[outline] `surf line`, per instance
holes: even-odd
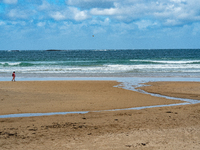
[[[149,94],[156,97],[161,97],[169,99],[178,100],[185,102],[183,103],[170,104],[164,105],[158,105],[148,106],[134,107],[130,108],[114,109],[108,110],[90,111],[84,111],[66,112],[58,112],[40,113],[28,113],[16,114],[0,115],[0,118],[10,118],[27,117],[31,117],[44,116],[59,115],[76,114],[85,114],[91,112],[95,112],[112,111],[129,110],[138,110],[150,108],[163,107],[177,106],[184,105],[195,104],[200,103],[200,101],[199,100],[187,99],[173,97],[165,96],[158,94],[149,93],[142,90],[137,90],[136,88],[140,86],[144,86],[145,85],[140,85],[137,83],[138,84],[128,81],[121,81],[120,79],[121,84],[117,85],[119,86],[114,86],[116,87],[125,88],[123,89],[135,91],[146,94]],[[144,81],[143,83],[145,83]]]

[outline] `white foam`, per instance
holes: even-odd
[[[164,61],[160,60],[131,60],[129,61],[140,62],[151,62],[156,63],[171,64],[185,64],[196,63],[200,63],[200,60],[182,60],[172,61],[168,60]]]
[[[200,64],[176,64],[178,63],[170,64],[150,64],[146,65],[142,64],[134,65],[117,65],[108,64],[96,66],[74,66],[54,65],[50,65],[58,62],[49,62],[52,64],[48,65],[47,66],[48,62],[36,62],[41,65],[27,66],[21,67],[17,66],[22,62],[17,62],[13,63],[7,62],[11,66],[7,67],[0,66],[0,73],[4,73],[6,72],[8,73],[14,71],[14,70],[19,73],[25,73],[23,74],[30,73],[81,73],[125,73],[129,72],[136,73],[142,73],[161,72],[165,73],[170,72],[200,72]],[[3,63],[7,63],[5,62],[0,62]],[[45,63],[45,66],[44,64],[41,63]]]
[[[4,65],[7,64],[11,66],[18,65],[22,62],[0,62],[0,64]]]

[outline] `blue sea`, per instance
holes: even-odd
[[[103,50],[0,50],[0,77],[11,77],[12,72],[15,71],[16,73],[16,77],[28,78],[33,77],[43,78],[48,77],[194,77],[192,78],[200,77],[200,49],[143,49],[133,50],[129,49],[115,50]]]

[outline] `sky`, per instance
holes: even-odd
[[[175,49],[200,48],[200,4],[199,0],[0,0],[0,50],[35,50],[58,49],[66,50],[73,49]]]

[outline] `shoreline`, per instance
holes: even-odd
[[[16,75],[17,75],[17,79],[22,80],[47,80],[51,79],[58,80],[62,79],[63,80],[69,80],[66,78],[200,78],[200,76],[198,72],[157,72],[150,72],[132,73],[91,73],[23,73],[17,72]],[[0,75],[0,81],[10,81],[10,73],[6,73],[2,72]],[[13,72],[11,71],[10,71],[11,73]]]

